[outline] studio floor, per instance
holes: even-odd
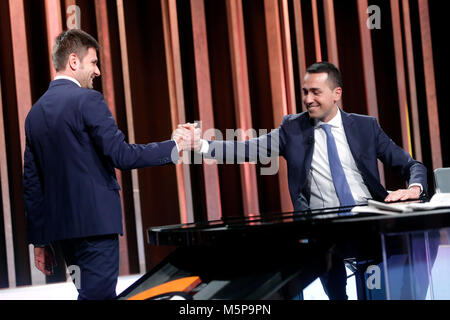
[[[78,295],[74,285],[71,281],[61,283],[41,285],[17,287],[18,288],[0,289],[0,300],[76,300]],[[450,300],[450,275],[448,271],[450,268],[450,245],[441,245],[438,250],[436,259],[432,267],[430,276],[434,280],[428,287],[425,299]],[[318,278],[306,288],[303,293],[305,300],[328,300],[328,298],[323,290],[321,282]],[[136,275],[123,276],[119,277],[116,292],[119,294],[129,287],[143,275],[136,274]],[[349,300],[357,300],[357,296],[355,278],[347,267],[347,293]],[[404,278],[401,272],[402,269],[391,269],[390,278],[400,280]],[[401,296],[392,287],[391,289],[393,296]],[[398,256],[392,256],[391,259],[398,259]]]
[[[73,283],[68,281],[63,283],[21,287],[8,289],[0,289],[0,300],[77,300],[77,292]],[[329,300],[328,299],[322,288],[320,281],[316,280],[304,290],[304,299],[307,300]],[[116,290],[117,294],[121,293],[141,277],[138,273],[137,275],[132,275],[119,277]],[[354,277],[349,277],[347,285],[347,293],[350,300],[356,300],[356,291]]]

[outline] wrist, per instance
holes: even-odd
[[[180,148],[179,144],[177,140],[178,139],[173,138],[172,140],[174,141],[178,152],[182,151]]]
[[[414,195],[418,197],[420,196],[422,192],[422,188],[420,186],[414,185],[415,186],[411,186],[407,189],[410,190],[416,194]]]
[[[417,190],[420,194],[422,190],[420,186],[415,185],[413,186],[408,187],[408,189],[413,190]]]

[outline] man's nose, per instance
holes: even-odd
[[[303,95],[303,99],[304,103],[308,105],[309,104],[313,102],[313,100],[310,94],[308,93],[304,93]]]
[[[98,66],[96,66],[95,73],[95,74],[98,78],[101,74],[100,69],[99,70]]]

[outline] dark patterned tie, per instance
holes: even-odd
[[[322,124],[321,126],[324,130],[326,134],[327,138],[327,149],[330,168],[335,190],[341,206],[347,206],[356,205],[353,197],[348,183],[338,154],[336,145],[334,137],[331,131],[330,125],[326,124]]]

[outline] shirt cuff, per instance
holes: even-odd
[[[172,139],[175,143],[177,148],[177,151],[180,152],[180,149],[176,140]]]
[[[423,190],[423,188],[422,184],[418,183],[414,183],[410,185],[409,184],[408,189],[414,186],[419,186],[422,194]]]
[[[208,153],[209,149],[209,144],[206,140],[202,139],[201,138],[201,143],[202,145],[200,151],[200,153]]]

